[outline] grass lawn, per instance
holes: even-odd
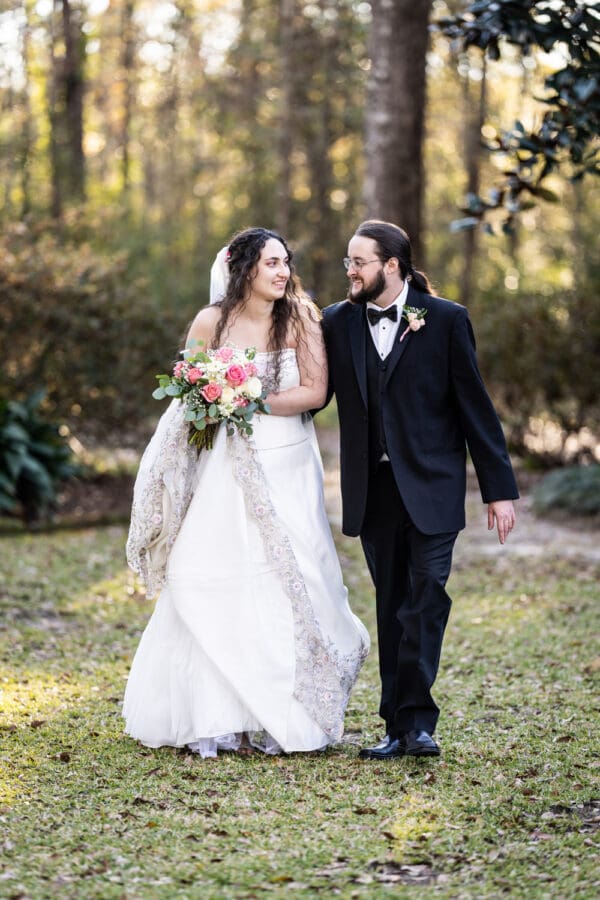
[[[467,541],[458,552],[450,586],[454,602],[436,694],[443,710],[438,735],[444,751],[441,760],[398,760],[385,764],[359,761],[358,746],[379,738],[376,652],[370,656],[349,705],[345,743],[322,754],[274,757],[225,755],[206,762],[181,750],[146,750],[122,734],[120,705],[129,663],[151,608],[123,564],[124,528],[112,527],[35,535],[9,534],[0,539],[1,564],[0,897],[13,898],[238,898],[300,896],[486,898],[595,898],[600,896],[598,857],[600,810],[599,700],[593,682],[600,665],[597,643],[600,565],[580,560],[471,555]],[[354,608],[375,634],[371,589],[357,541],[336,536]]]

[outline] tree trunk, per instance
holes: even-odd
[[[281,83],[281,96],[278,150],[279,160],[279,173],[277,215],[277,227],[284,237],[289,237],[291,201],[291,156],[293,144],[292,132],[293,114],[292,110],[294,65],[293,44],[293,23],[295,0],[279,0],[279,36]]]
[[[84,41],[81,10],[72,6],[69,0],[54,0],[53,11],[50,17],[50,48],[51,74],[48,80],[48,111],[50,122],[50,154],[52,174],[52,216],[60,218],[64,201],[69,200],[80,202],[85,198],[85,162],[83,150],[83,109],[84,79],[83,75]],[[62,38],[63,54],[59,56],[57,50],[61,43]]]
[[[365,114],[365,138],[366,170],[364,186],[364,198],[369,216],[392,221],[406,229],[411,239],[416,264],[423,267],[422,238],[422,205],[424,189],[422,146],[423,142],[426,87],[426,55],[428,43],[428,26],[432,0],[373,0],[370,45],[371,68],[367,90]]]
[[[84,60],[84,36],[82,28],[82,13],[78,7],[74,7],[69,0],[62,0],[62,16],[65,51],[62,84],[64,95],[65,133],[65,148],[68,164],[64,170],[70,198],[77,201],[83,200],[85,195],[85,162],[83,148],[83,108],[84,86],[83,66]]]
[[[480,194],[482,148],[481,139],[481,130],[485,120],[487,101],[486,57],[481,55],[482,79],[473,88],[467,74],[463,82],[463,97],[465,104],[465,157],[467,181],[467,193],[476,195]],[[474,269],[479,243],[479,232],[476,227],[465,230],[464,262],[461,278],[461,288],[460,301],[468,307],[473,300]]]
[[[58,99],[60,79],[60,65],[56,50],[57,41],[56,32],[56,17],[54,13],[58,4],[58,0],[54,0],[54,9],[49,18],[49,42],[50,72],[47,82],[47,103],[49,123],[49,149],[51,176],[51,214],[53,218],[60,219],[62,215],[63,200],[62,181],[63,183],[61,153],[60,122],[61,118]]]
[[[133,16],[135,7],[135,0],[125,0],[121,13],[121,61],[123,85],[123,105],[121,125],[121,157],[122,191],[124,195],[128,194],[130,186],[130,131],[133,103],[133,87],[135,56],[135,46]]]
[[[21,192],[21,216],[24,217],[31,211],[30,183],[30,162],[32,154],[33,140],[33,116],[31,107],[30,60],[31,38],[31,27],[28,3],[24,2],[23,9],[25,20],[23,28],[22,52],[24,77],[23,98],[23,123],[21,137],[21,163],[20,170]]]

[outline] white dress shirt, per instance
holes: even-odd
[[[368,322],[369,328],[374,345],[382,360],[391,352],[398,330],[402,323],[401,318],[408,291],[409,284],[406,280],[402,290],[390,306],[396,306],[398,310],[396,323],[388,318],[382,318],[376,324],[372,325]],[[366,307],[379,311],[383,308],[374,303],[368,302]]]

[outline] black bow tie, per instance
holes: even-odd
[[[397,321],[397,306],[394,304],[384,309],[378,310],[371,307],[367,308],[367,316],[370,324],[373,325],[377,324],[382,318],[388,318],[392,321]]]

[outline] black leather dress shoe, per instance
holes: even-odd
[[[409,756],[440,756],[440,748],[429,733],[423,730],[412,730],[399,736],[399,741],[403,749],[403,754]]]
[[[364,748],[359,752],[359,757],[363,759],[373,759],[384,760],[396,758],[405,755],[402,743],[397,739],[393,739],[387,734],[385,738],[376,745],[372,747]]]

